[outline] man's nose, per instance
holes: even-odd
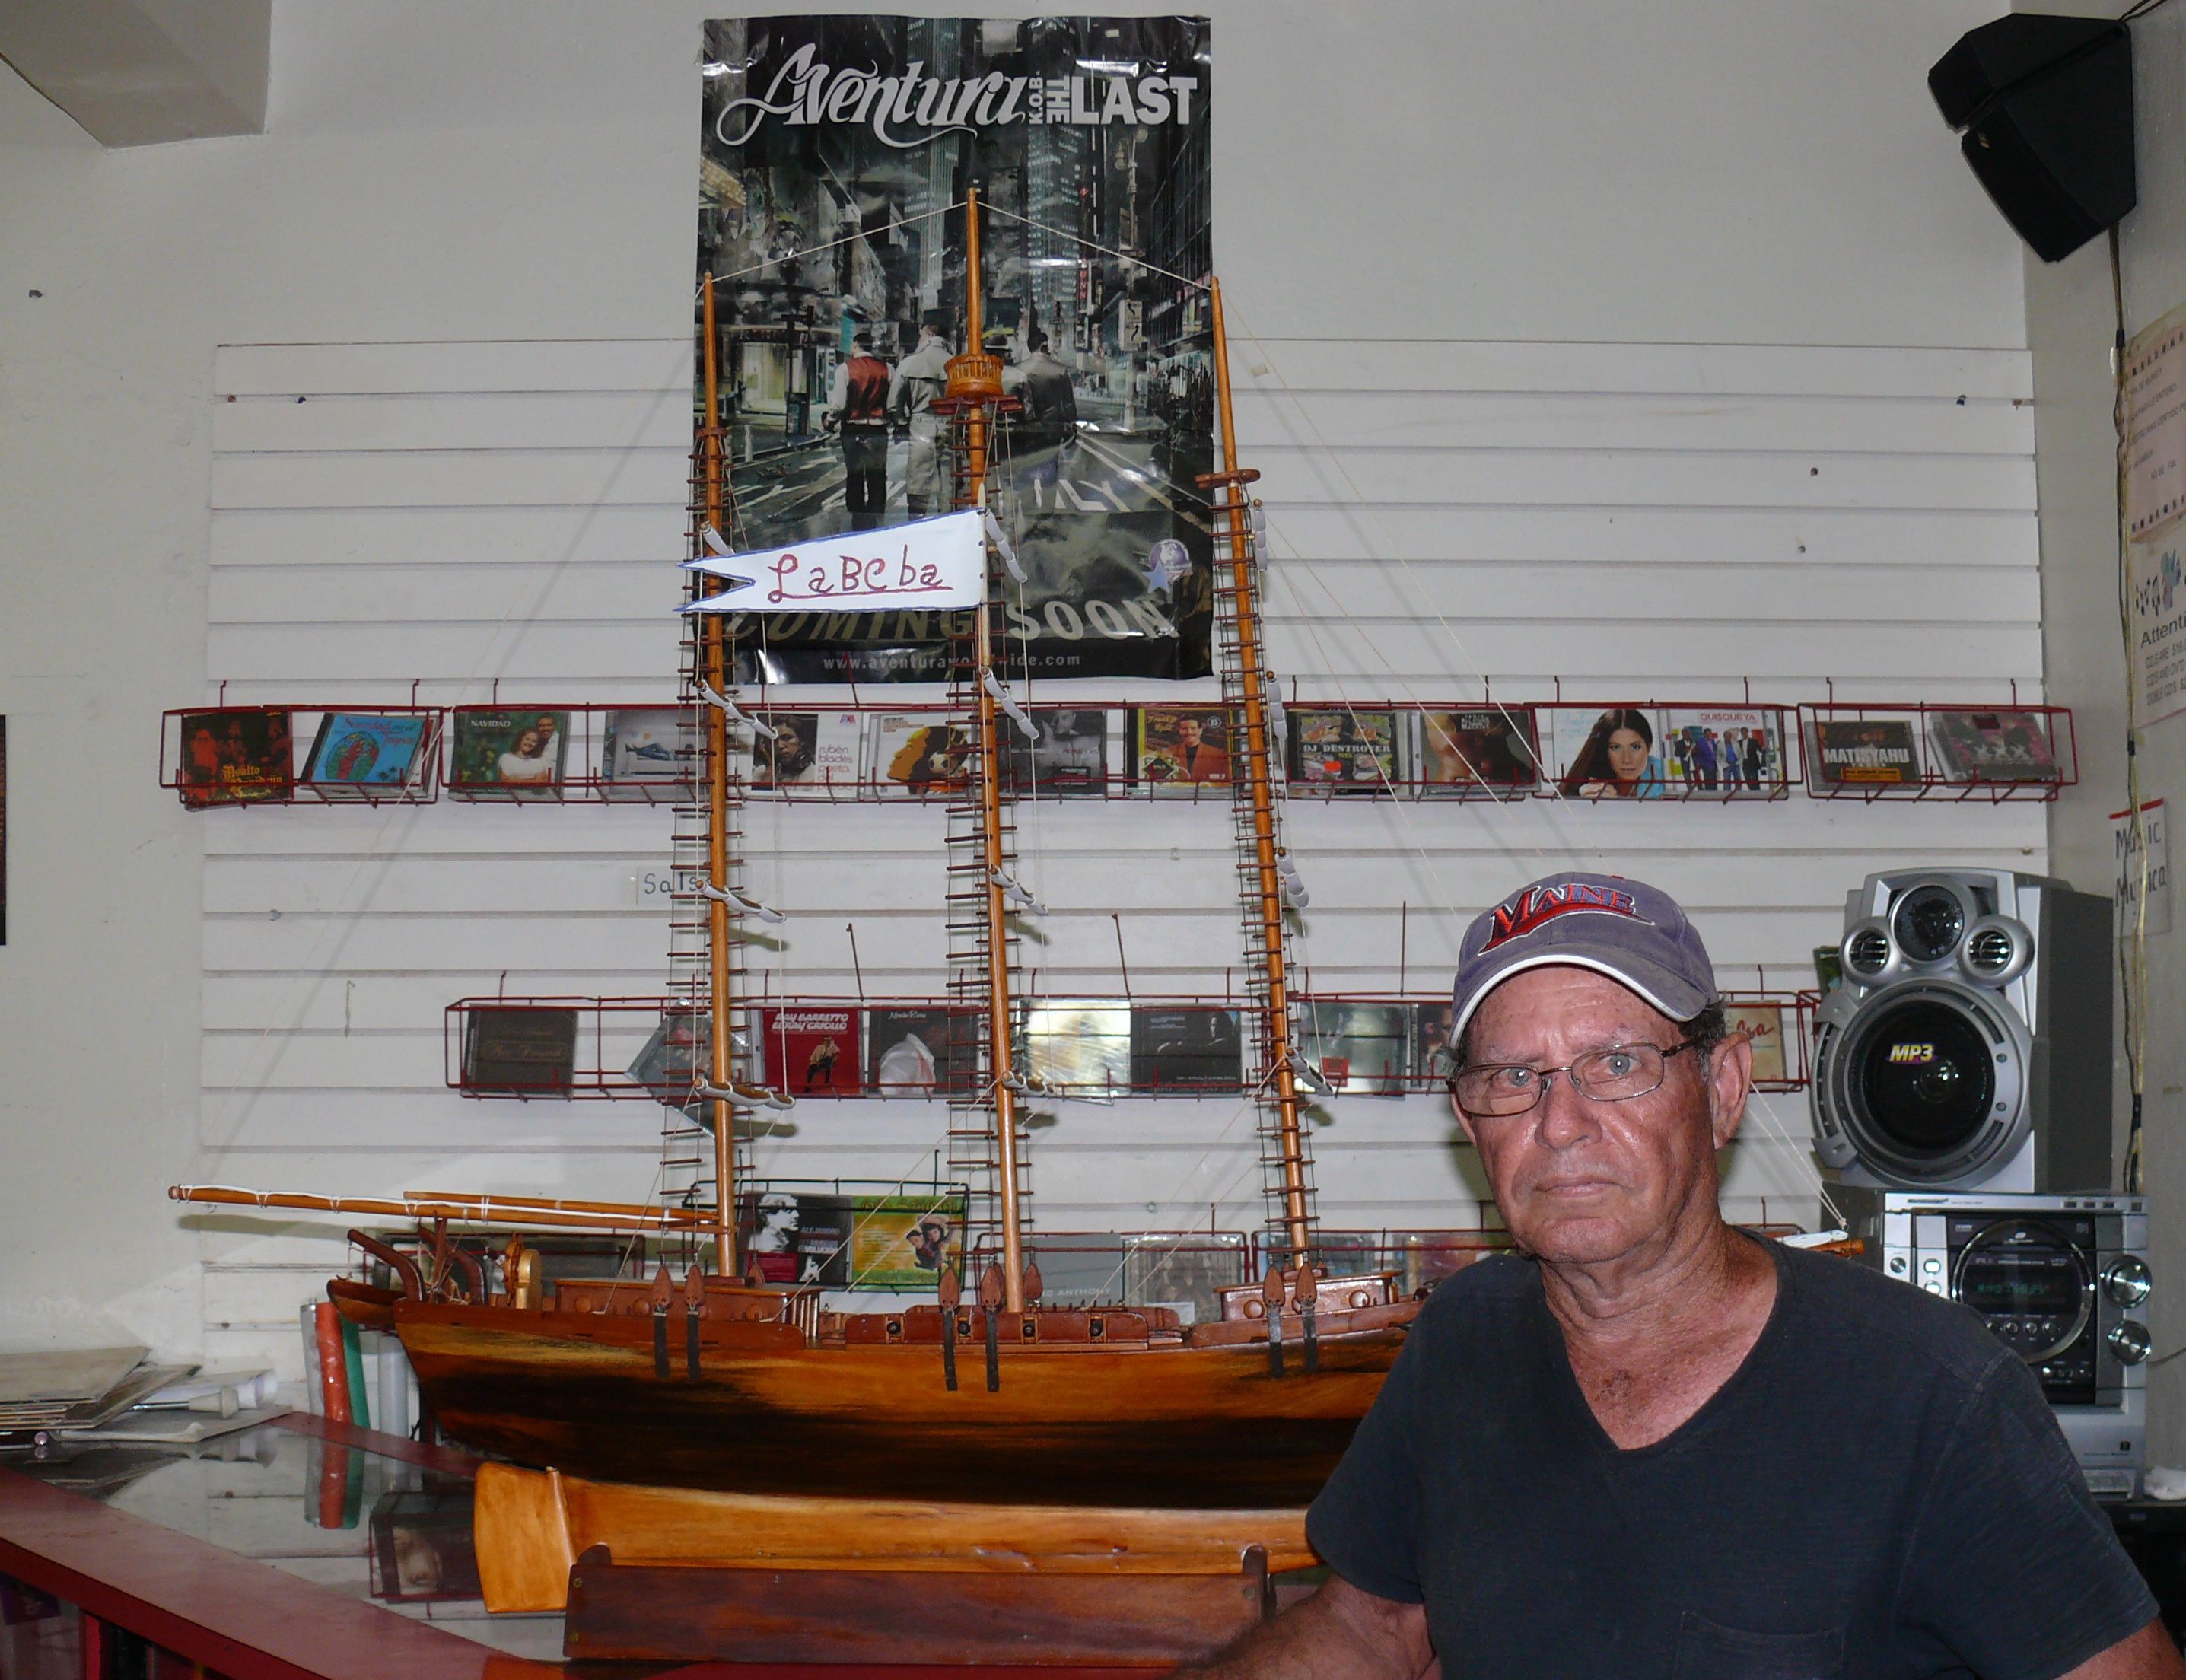
[[[1537,1136],[1545,1146],[1561,1151],[1593,1135],[1599,1125],[1593,1111],[1596,1106],[1579,1093],[1567,1068],[1547,1075],[1538,1112]]]

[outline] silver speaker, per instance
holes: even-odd
[[[2111,1176],[2110,902],[2053,879],[2003,871],[1936,868],[1876,873],[1848,897],[1841,946],[1842,983],[1817,1011],[1811,1101],[1817,1158],[1844,1184],[1939,1190],[2067,1191],[2108,1190]]]

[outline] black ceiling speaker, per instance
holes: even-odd
[[[1965,132],[1961,148],[1972,169],[2005,217],[2043,260],[2055,262],[2122,219],[2136,204],[2131,46],[2127,27],[2116,20],[2015,13],[1967,33],[1928,73],[1929,86],[1948,125]]]

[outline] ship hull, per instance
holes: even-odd
[[[1304,1505],[1328,1478],[1404,1340],[1398,1324],[1319,1338],[1313,1373],[1294,1345],[1277,1377],[1264,1345],[1002,1347],[997,1389],[987,1389],[984,1347],[976,1340],[956,1347],[957,1387],[949,1389],[937,1346],[812,1346],[788,1325],[733,1323],[703,1327],[697,1378],[691,1375],[680,1312],[670,1324],[668,1375],[661,1376],[652,1319],[402,1302],[393,1320],[440,1427],[468,1447],[590,1479],[759,1494],[1207,1509]]]

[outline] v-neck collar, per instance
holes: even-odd
[[[1739,1234],[1761,1244],[1774,1265],[1777,1287],[1771,1310],[1761,1332],[1740,1364],[1691,1416],[1660,1440],[1632,1448],[1621,1448],[1607,1433],[1578,1381],[1561,1325],[1547,1306],[1544,1280],[1537,1274],[1537,1332],[1547,1337],[1544,1350],[1560,1400],[1593,1448],[1616,1466],[1640,1464],[1651,1457],[1677,1449],[1708,1430],[1716,1416],[1733,1403],[1742,1388],[1758,1379],[1751,1375],[1773,1358],[1796,1285],[1780,1245],[1740,1230]]]

